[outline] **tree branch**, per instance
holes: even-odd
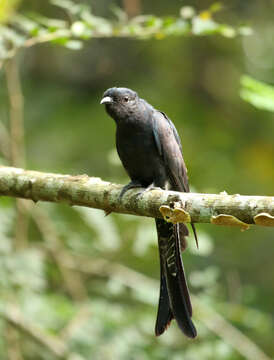
[[[57,358],[60,359],[67,359],[69,354],[67,345],[60,339],[54,336],[47,333],[43,330],[35,325],[36,324],[31,323],[25,319],[21,313],[19,308],[14,305],[10,304],[5,310],[1,309],[0,314],[6,321],[17,329],[26,334],[40,345],[41,345],[45,348]]]
[[[10,152],[10,166],[25,167],[25,155],[24,132],[24,97],[22,92],[19,69],[18,67],[16,58],[11,58],[6,63],[5,71],[6,75],[6,81],[10,106],[9,111],[9,120],[10,134],[9,138]],[[28,230],[28,218],[24,209],[24,202],[18,198],[16,202],[17,218],[15,228],[15,246],[17,249],[26,247],[28,236],[27,238]]]
[[[59,202],[101,209],[107,213],[114,212],[160,218],[164,216],[167,221],[178,222],[196,222],[235,226],[245,229],[251,224],[274,226],[274,197],[266,196],[255,196],[227,195],[226,193],[214,194],[183,193],[160,190],[146,191],[139,197],[140,189],[131,190],[126,193],[122,200],[118,199],[123,185],[114,184],[103,181],[99,178],[93,178],[86,175],[76,176],[46,173],[9,167],[0,167],[0,195],[30,199],[36,202],[40,201]]]

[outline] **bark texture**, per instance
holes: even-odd
[[[172,191],[154,190],[145,192],[140,195],[140,189],[129,190],[121,201],[118,197],[123,186],[103,181],[99,178],[90,177],[86,175],[74,176],[39,172],[0,166],[0,196],[6,196],[33,200],[34,202],[41,201],[58,202],[101,209],[107,213],[114,212],[159,218],[165,217],[166,221],[179,222],[210,223],[221,225],[237,226],[243,229],[247,228],[249,224],[253,224],[269,226],[274,226],[274,197],[266,196],[253,196],[229,195],[225,193],[215,194],[181,193]]]

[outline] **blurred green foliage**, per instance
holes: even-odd
[[[19,2],[19,0],[1,0],[0,3],[0,23],[2,23],[8,20]]]
[[[79,50],[83,45],[83,40],[87,40],[96,38],[117,37],[132,37],[142,39],[147,39],[152,37],[158,39],[162,39],[167,36],[200,35],[219,34],[230,38],[240,34],[246,35],[251,33],[251,29],[245,26],[234,27],[216,22],[212,17],[215,12],[220,10],[220,6],[215,4],[205,11],[198,13],[191,7],[182,7],[180,11],[179,17],[171,16],[160,17],[153,15],[140,15],[132,18],[128,18],[127,13],[117,6],[112,5],[112,11],[115,18],[114,20],[101,17],[95,15],[90,7],[85,3],[79,3],[69,0],[51,0],[51,4],[62,9],[69,19],[63,19],[49,18],[38,13],[32,12],[28,14],[19,14],[10,18],[9,25],[0,27],[0,42],[1,46],[0,59],[5,59],[10,57],[19,47],[28,47],[43,42],[50,42],[61,45],[73,50]]]
[[[11,16],[8,25],[1,28],[1,56],[3,60],[15,55],[20,71],[25,104],[25,137],[28,169],[75,174],[85,173],[125,184],[128,180],[117,157],[114,142],[114,125],[99,104],[103,91],[110,86],[129,86],[156,107],[166,112],[174,122],[181,136],[191,184],[197,192],[219,192],[225,190],[230,193],[273,195],[274,121],[270,112],[261,112],[242,101],[238,95],[238,86],[242,73],[269,83],[273,82],[274,65],[270,57],[266,65],[262,56],[273,33],[272,4],[268,10],[258,1],[242,2],[232,1],[229,7],[206,2],[207,10],[197,8],[197,1],[191,1],[180,10],[177,2],[142,2],[128,13],[132,6],[132,1],[91,1],[91,9],[82,1],[75,2],[54,0],[55,7],[45,1],[29,0],[21,3],[18,13]],[[200,224],[198,228],[200,250],[196,249],[192,236],[184,260],[194,301],[194,318],[200,336],[193,343],[184,338],[174,322],[163,336],[155,338],[153,334],[159,290],[159,265],[154,222],[149,219],[112,214],[106,218],[101,211],[50,204],[25,205],[24,210],[27,227],[27,239],[24,247],[17,247],[16,231],[18,220],[14,200],[0,198],[0,359],[47,359],[198,359],[269,359],[273,352],[273,230],[255,227],[246,232]],[[0,162],[9,165],[9,100],[6,88],[6,78],[1,73],[0,102]],[[271,96],[249,78],[242,86],[265,100]],[[235,334],[229,325],[247,336],[240,344],[231,346]],[[256,42],[257,32],[262,29],[268,34]],[[208,329],[208,321],[218,328],[214,331]],[[268,357],[254,350],[255,343]],[[34,45],[44,42],[61,46]],[[252,23],[253,33],[243,23]],[[221,324],[216,320],[216,313],[224,320]],[[243,355],[242,348],[252,349]]]
[[[274,112],[274,87],[261,82],[254,79],[249,76],[244,76],[241,78],[241,82],[242,88],[240,94],[243,99],[258,108]]]

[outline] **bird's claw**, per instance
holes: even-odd
[[[140,191],[137,195],[136,197],[140,197],[141,196],[145,193],[149,191],[158,190],[163,190],[159,187],[157,187],[153,185],[148,186],[146,189]]]
[[[120,194],[119,195],[118,200],[121,201],[124,195],[127,191],[131,189],[136,188],[142,187],[142,185],[140,183],[136,182],[131,182],[129,183],[123,187]]]

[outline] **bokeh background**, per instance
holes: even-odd
[[[161,338],[154,337],[159,280],[159,266],[156,233],[152,219],[113,214],[105,218],[102,211],[51,204],[34,204],[1,197],[0,205],[0,359],[185,359],[259,359],[265,360],[273,357],[274,233],[272,228],[252,227],[247,231],[204,224],[197,224],[201,250],[196,251],[192,235],[184,259],[194,303],[194,319],[199,335],[193,342],[184,338],[174,322]],[[270,84],[274,82],[273,1],[233,1],[225,2],[214,16],[216,21],[234,26],[249,25],[253,33],[227,37],[219,34],[168,36],[154,36],[143,39],[132,36],[86,39],[81,49],[75,50],[47,42],[19,50],[12,59],[3,61],[0,76],[0,141],[0,160],[2,165],[22,165],[28,169],[69,174],[84,174],[123,184],[129,182],[115,151],[115,125],[99,104],[103,91],[112,86],[122,86],[134,89],[149,102],[169,115],[177,128],[182,140],[184,156],[188,169],[192,192],[217,193],[224,191],[230,194],[255,195],[274,195],[274,124],[273,113],[252,106],[240,97],[240,77],[245,74]],[[121,21],[142,14],[152,14],[158,16],[179,16],[182,6],[192,6],[198,13],[212,6],[211,1],[159,1],[126,0],[122,1],[89,1],[93,14],[112,20],[118,13]],[[44,1],[20,1],[7,16],[10,22],[18,14],[38,14],[67,22],[67,11]],[[10,155],[14,133],[10,132],[12,118],[24,124],[24,142],[19,135],[18,155]],[[212,17],[212,13],[203,13],[203,17]],[[10,103],[13,95],[19,101]]]

